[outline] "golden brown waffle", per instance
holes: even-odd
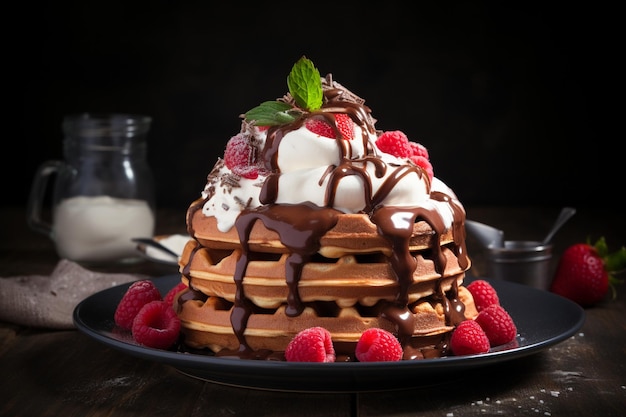
[[[363,332],[368,328],[377,327],[393,332],[395,328],[390,321],[377,317],[376,308],[364,308],[358,304],[351,307],[342,308],[329,306],[328,303],[313,303],[305,308],[304,312],[296,317],[288,317],[285,313],[285,307],[255,313],[250,316],[245,333],[247,344],[255,350],[283,351],[289,342],[300,330],[315,326],[321,326],[330,331],[333,342],[338,346],[343,346],[346,351],[342,353],[338,348],[338,353],[351,354],[354,350],[354,346]],[[179,314],[185,334],[185,343],[194,348],[209,348],[215,352],[222,350],[237,350],[239,343],[233,331],[230,320],[232,303],[218,297],[210,297],[205,301],[193,300],[183,303]],[[441,303],[426,299],[411,306],[411,310],[416,318],[416,326],[411,344],[415,348],[432,348],[453,328],[445,323],[443,307]],[[465,287],[459,287],[458,297],[466,306],[465,315],[473,318],[477,314],[471,296]]]
[[[379,234],[376,226],[366,214],[344,214],[338,217],[337,224],[324,235],[320,241],[320,254],[328,258],[337,258],[346,254],[379,253],[389,256],[391,252],[390,242]],[[205,247],[215,249],[235,249],[240,247],[237,230],[233,228],[226,232],[220,232],[217,228],[217,220],[213,217],[205,217],[200,210],[191,210],[187,220],[193,231],[192,235]],[[251,251],[270,253],[286,253],[286,249],[280,240],[278,234],[274,231],[266,228],[262,221],[257,221],[252,228],[248,242]],[[433,231],[425,221],[417,221],[413,228],[413,234],[409,244],[409,250],[414,251],[428,249],[432,243]],[[450,228],[440,236],[440,244],[444,245],[453,242],[453,232]]]
[[[300,300],[306,307],[298,316],[288,316],[285,309],[290,289],[285,281],[285,264],[289,254],[277,234],[258,221],[252,226],[249,242],[250,254],[243,283],[245,298],[255,307],[246,324],[244,335],[247,346],[254,350],[284,351],[290,340],[300,331],[308,327],[321,326],[329,330],[337,350],[345,349],[348,355],[364,330],[374,326],[394,332],[394,323],[380,316],[382,305],[392,303],[400,290],[388,257],[392,252],[389,241],[380,235],[368,216],[363,214],[339,216],[337,224],[322,237],[320,251],[303,267],[298,286]],[[242,250],[236,230],[225,233],[219,232],[214,218],[203,216],[199,210],[189,212],[190,229],[195,238],[188,242],[179,261],[184,281],[203,296],[180,303],[179,312],[186,344],[195,348],[208,348],[215,352],[236,350],[241,346],[230,320],[237,289],[234,276]],[[446,260],[443,274],[437,273],[430,248],[434,233],[425,221],[415,223],[409,251],[418,259],[412,282],[407,291],[410,314],[414,316],[415,328],[409,345],[414,349],[431,348],[446,341],[446,336],[454,329],[445,314],[448,297],[456,299],[465,305],[464,316],[473,319],[477,314],[471,295],[462,285],[466,269],[459,265],[451,229],[440,235],[441,251]]]
[[[344,255],[336,259],[320,256],[315,260],[304,265],[299,283],[299,294],[302,302],[325,301],[334,301],[341,307],[350,307],[357,303],[366,306],[371,306],[382,300],[392,301],[400,289],[386,256],[378,254]],[[237,249],[230,252],[205,248],[196,249],[196,243],[192,240],[186,245],[180,263],[186,266],[185,274],[193,279],[193,287],[207,295],[221,297],[234,303],[236,286],[233,277],[237,261],[241,254],[241,250]],[[285,303],[288,293],[288,288],[285,282],[285,264],[288,254],[256,254],[255,260],[249,262],[246,271],[244,285],[245,296],[260,308],[276,308]],[[415,272],[413,283],[409,289],[409,302],[413,302],[433,294],[439,288],[447,292],[456,280],[457,286],[462,284],[464,274],[451,250],[444,247],[443,252],[447,261],[443,279],[435,270],[433,261],[425,259],[421,253],[416,254],[418,267]]]

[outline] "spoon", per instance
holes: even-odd
[[[564,207],[561,211],[555,222],[549,232],[540,244],[545,245],[549,244],[552,239],[556,233],[565,223],[570,218],[576,213],[575,209],[571,207]]]
[[[485,224],[470,220],[466,219],[465,224],[467,230],[474,235],[481,244],[486,247],[504,247],[504,235],[503,231],[491,226]]]
[[[180,254],[178,254],[167,247],[160,243],[156,240],[151,238],[132,238],[131,240],[137,243],[139,243],[150,246],[156,248],[173,256],[178,259],[179,255]]]

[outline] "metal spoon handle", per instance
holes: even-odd
[[[542,245],[548,245],[558,230],[562,227],[564,223],[572,217],[576,212],[575,208],[569,207],[564,207],[561,211],[556,221],[547,235],[542,242]]]
[[[157,241],[153,239],[149,238],[132,238],[132,241],[154,247],[167,253],[177,258],[180,256],[175,252],[171,250]]]

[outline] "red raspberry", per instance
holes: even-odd
[[[434,176],[434,172],[432,166],[432,165],[428,159],[422,156],[414,155],[413,154],[410,158],[416,165],[424,169],[424,170],[427,174],[428,175],[431,182]]]
[[[381,151],[400,158],[409,158],[412,154],[411,146],[407,137],[402,131],[397,130],[395,131],[386,131],[381,134],[376,141],[376,145]]]
[[[187,288],[186,284],[183,282],[179,282],[177,285],[170,289],[164,298],[164,301],[168,303],[171,306],[173,306],[174,299],[176,295]]]
[[[226,167],[230,169],[235,173],[245,178],[254,179],[258,177],[258,167],[256,159],[256,149],[249,141],[246,135],[241,133],[232,137],[227,143],[224,155],[224,160]]]
[[[324,328],[320,327],[313,327],[300,331],[290,342],[285,351],[285,357],[288,362],[334,362],[336,357],[331,338],[330,332]]]
[[[492,347],[508,343],[515,339],[517,332],[516,326],[513,320],[506,310],[500,305],[493,304],[480,312],[475,320],[483,330],[487,336]]]
[[[488,337],[478,323],[473,320],[469,319],[463,321],[456,327],[451,336],[450,343],[450,348],[453,354],[457,356],[466,355],[486,353],[490,350],[490,345]]]
[[[355,353],[357,359],[361,362],[392,361],[398,361],[402,359],[403,351],[401,344],[395,336],[386,330],[378,328],[371,328],[363,332],[357,343]]]
[[[483,280],[475,280],[466,286],[470,293],[472,294],[477,311],[479,312],[493,304],[499,305],[500,304],[498,295],[494,288],[487,281]]]
[[[249,179],[255,179],[258,177],[259,173],[259,167],[255,166],[235,166],[232,170],[233,172],[241,177]]]
[[[411,155],[414,156],[418,156],[423,157],[427,160],[429,159],[429,155],[428,151],[426,147],[419,143],[413,142],[409,142],[409,144],[411,148]]]
[[[117,326],[128,330],[132,328],[132,324],[135,317],[142,307],[149,302],[162,299],[161,294],[152,281],[146,280],[141,280],[133,283],[129,287],[118,305],[114,314],[114,320]]]
[[[305,125],[308,130],[321,136],[333,139],[337,139],[335,130],[324,119],[318,118],[311,118],[306,121]],[[348,115],[343,113],[333,114],[336,126],[342,136],[343,139],[351,140],[354,136],[354,123]]]
[[[133,321],[132,328],[132,335],[136,342],[142,345],[154,348],[162,349],[166,349],[172,346],[176,341],[179,335],[181,323],[179,318],[171,307],[167,302],[160,300],[150,302],[143,306]]]

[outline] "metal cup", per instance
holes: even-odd
[[[487,276],[491,278],[514,282],[544,290],[548,290],[551,280],[551,263],[553,246],[550,244],[543,244],[538,241],[505,241],[503,247],[495,247],[491,246],[487,248],[486,256],[487,264]]]

